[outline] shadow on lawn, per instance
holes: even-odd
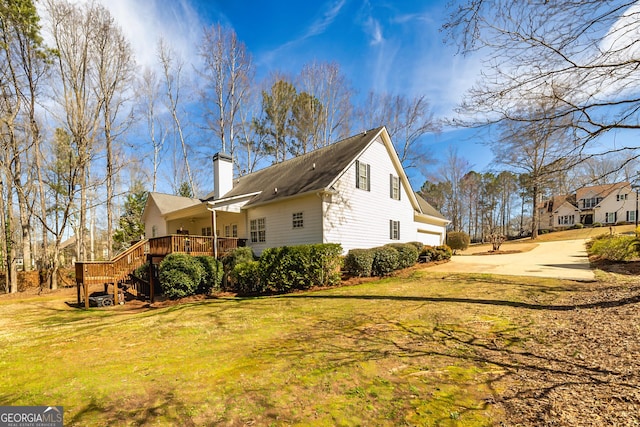
[[[456,303],[485,305],[506,306],[517,308],[522,308],[532,310],[569,311],[579,309],[598,309],[618,307],[640,302],[640,294],[615,300],[593,302],[589,303],[570,305],[535,304],[516,301],[484,299],[441,297],[396,296],[384,295],[330,295],[308,294],[297,294],[293,295],[281,295],[276,298],[341,299],[383,300],[396,301],[428,302],[439,303]]]
[[[160,421],[168,425],[196,426],[189,414],[189,408],[176,398],[173,392],[164,390],[157,391],[138,398],[130,397],[126,399],[108,398],[108,405],[98,401],[93,397],[82,407],[70,417],[65,416],[65,425],[83,425],[98,422],[104,425],[154,425]]]

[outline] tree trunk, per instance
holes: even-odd
[[[538,235],[538,229],[540,217],[536,204],[537,204],[539,191],[538,184],[534,184],[532,191],[532,228],[531,239],[533,240],[537,239]]]

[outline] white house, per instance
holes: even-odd
[[[590,225],[598,223],[605,225],[611,225],[623,223],[634,223],[636,219],[636,195],[628,181],[612,184],[584,187],[576,191],[575,195],[554,197],[540,206],[540,229],[554,229],[570,227],[578,223],[585,225]]]
[[[143,215],[147,238],[156,237],[164,233],[212,235],[222,239],[239,239],[259,254],[266,248],[288,245],[319,243],[340,243],[345,251],[355,248],[368,248],[395,242],[419,241],[426,245],[439,245],[445,242],[446,226],[450,222],[413,191],[385,127],[380,127],[348,138],[328,146],[244,176],[233,178],[231,158],[223,154],[214,155],[214,191],[201,200],[151,193]]]

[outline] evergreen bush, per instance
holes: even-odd
[[[417,248],[414,245],[406,243],[394,243],[386,245],[398,250],[398,269],[408,268],[416,264],[418,260],[419,252]]]
[[[159,269],[159,275],[160,285],[164,295],[172,299],[180,298],[196,294],[195,293],[204,273],[204,269],[201,264],[189,255],[180,253],[172,253],[164,258],[160,264]]]
[[[589,255],[596,255],[602,258],[614,261],[628,261],[638,257],[638,240],[633,236],[602,235],[594,239],[587,246]]]
[[[374,251],[369,249],[351,249],[344,258],[344,269],[347,274],[354,277],[370,277],[372,274],[372,270]]]
[[[454,254],[458,250],[465,250],[469,247],[470,241],[470,237],[467,233],[460,231],[456,232],[455,231],[447,233],[447,245],[452,249]]]
[[[259,294],[264,293],[266,289],[261,280],[260,263],[257,261],[250,260],[236,264],[230,274],[231,274],[233,286],[232,290],[241,295]]]
[[[372,273],[373,275],[382,277],[390,274],[399,268],[399,252],[395,248],[388,246],[384,246],[382,247],[373,248],[373,254]]]
[[[200,263],[203,268],[203,274],[197,288],[196,293],[201,294],[207,294],[214,290],[221,290],[221,284],[224,272],[222,262],[216,259],[215,257],[203,255],[204,256],[196,256],[195,260]]]

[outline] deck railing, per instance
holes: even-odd
[[[171,253],[187,253],[193,255],[214,255],[213,247],[214,243],[214,236],[185,235],[174,234],[168,236],[158,237],[149,239],[149,245],[148,254],[154,256],[165,256]],[[232,238],[225,238],[217,237],[217,243],[218,249],[217,254],[220,256],[238,247],[246,245],[246,239]]]
[[[75,266],[76,274],[76,282],[78,289],[78,304],[80,304],[80,287],[84,288],[85,304],[88,308],[88,289],[90,285],[102,284],[106,285],[111,284],[116,286],[121,283],[136,269],[145,264],[149,256],[154,257],[163,257],[172,253],[186,253],[193,256],[204,255],[214,256],[213,250],[214,240],[213,236],[177,235],[177,234],[138,241],[125,251],[109,261],[76,262]],[[217,238],[218,256],[222,256],[229,251],[246,244],[246,239],[230,238]]]

